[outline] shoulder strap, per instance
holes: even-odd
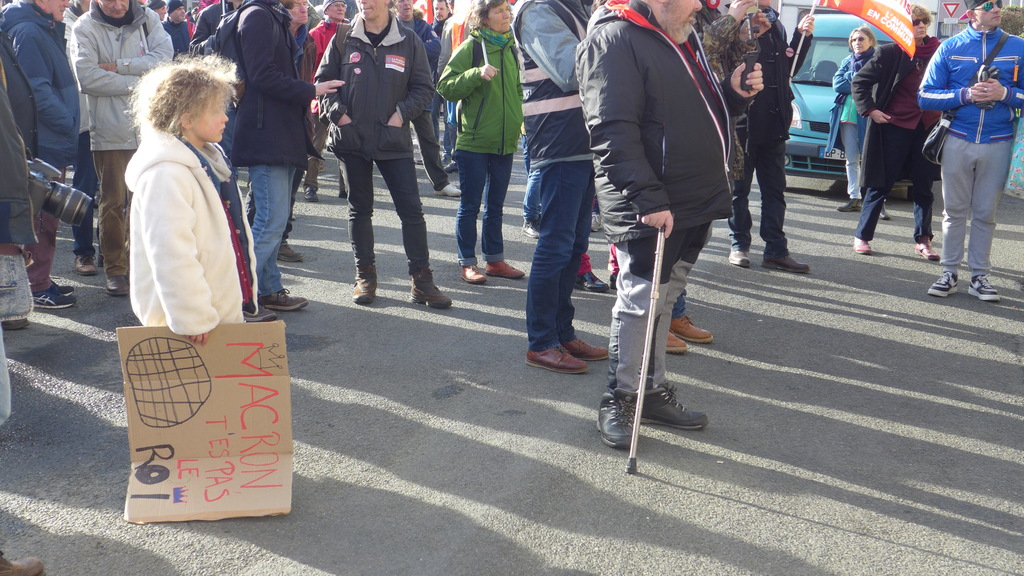
[[[1009,33],[1004,31],[994,48],[989,54],[983,65],[986,69],[990,66],[1001,49],[1008,39]]]
[[[333,41],[339,53],[343,56],[345,50],[344,46],[351,32],[352,28],[351,24],[341,23],[338,27],[334,36]]]

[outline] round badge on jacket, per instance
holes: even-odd
[[[357,75],[361,74],[361,68],[354,68],[353,73]]]
[[[350,63],[358,63],[361,59],[361,54],[357,52],[353,52],[350,56]]]
[[[795,56],[795,51],[792,47],[788,47],[786,50],[786,57],[791,58]]]

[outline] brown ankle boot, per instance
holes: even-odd
[[[377,275],[375,266],[369,266],[357,267],[357,272],[353,294],[353,301],[358,304],[368,305],[374,301],[377,287]]]
[[[411,301],[420,304],[425,304],[432,308],[439,309],[447,308],[451,306],[452,300],[444,295],[433,282],[432,272],[429,268],[425,268],[418,273],[412,276],[413,284],[411,290]]]
[[[44,566],[38,559],[29,557],[14,561],[8,561],[0,552],[0,576],[37,576],[42,574],[44,570]]]

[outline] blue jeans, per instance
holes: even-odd
[[[456,150],[455,157],[459,170],[462,193],[456,219],[456,236],[460,266],[476,265],[475,247],[477,238],[476,223],[482,202],[484,206],[481,239],[481,249],[486,262],[498,262],[504,260],[502,231],[503,217],[503,206],[510,179],[513,160],[513,154],[500,155]]]
[[[924,158],[921,151],[928,131],[922,124],[914,131],[890,124],[879,125],[882,152],[884,176],[883,186],[879,188],[871,187],[867,189],[855,234],[856,238],[866,241],[873,240],[876,227],[884,202],[902,172],[905,165],[909,164],[909,173],[912,186],[912,199],[914,203],[915,228],[913,237],[915,241],[920,237],[933,238],[932,227],[934,195],[931,189],[938,167]]]
[[[590,215],[595,191],[593,162],[587,160],[552,163],[534,170],[538,177],[541,208],[540,233],[529,276],[526,309],[527,330],[530,350],[539,352],[576,339],[573,325],[574,311],[571,298],[582,256],[587,251],[590,232]]]
[[[282,290],[281,275],[276,258],[289,217],[290,191],[296,168],[292,166],[273,166],[262,165],[248,167],[251,184],[251,194],[250,201],[255,203],[255,214],[252,227],[258,284],[259,296],[266,296]]]
[[[521,143],[523,150],[525,168],[528,174],[527,181],[523,203],[523,214],[524,220],[540,221],[541,205],[539,195],[540,175],[530,170],[530,158],[528,150],[526,135],[521,136]]]
[[[74,176],[72,182],[72,187],[85,193],[91,198],[95,198],[99,188],[99,180],[93,162],[89,131],[80,133],[78,143],[78,150]],[[94,235],[94,201],[88,207],[81,224],[72,228],[74,242],[73,251],[76,256],[95,256]]]
[[[733,251],[749,251],[751,243],[752,218],[749,209],[749,197],[753,176],[756,171],[761,198],[760,236],[765,243],[763,258],[782,258],[789,255],[787,240],[783,230],[786,207],[784,196],[786,185],[786,178],[784,170],[785,156],[785,141],[781,140],[750,145],[745,156],[744,179],[733,182],[732,201],[732,216],[728,221],[731,232]],[[745,131],[739,130],[740,141],[746,141]]]
[[[672,310],[671,318],[674,319],[685,317],[687,315],[686,310],[686,302],[687,290],[684,288],[679,296],[676,300]]]

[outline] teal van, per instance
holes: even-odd
[[[830,111],[837,95],[832,86],[832,79],[842,61],[852,53],[848,44],[849,34],[856,28],[865,24],[864,20],[848,14],[815,14],[815,27],[807,58],[792,79],[792,89],[795,96],[793,103],[793,118],[786,147],[786,171],[788,175],[836,180],[846,180],[845,155],[841,150],[825,150],[829,130]],[[871,27],[880,45],[892,41],[876,28]]]

